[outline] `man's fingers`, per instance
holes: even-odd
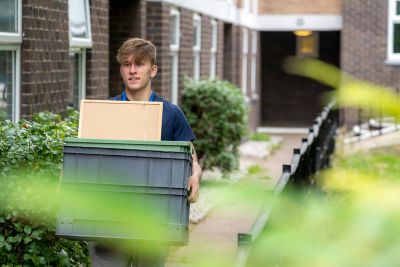
[[[191,192],[191,193],[189,197],[188,198],[189,202],[194,203],[192,202],[196,202],[199,196],[199,192],[198,188],[194,188],[193,185],[191,188],[190,186]]]

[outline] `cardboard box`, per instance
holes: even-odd
[[[137,140],[160,141],[161,137],[163,102],[133,101],[121,101],[99,100],[81,100],[80,113],[78,136],[80,138],[107,139],[120,140]]]

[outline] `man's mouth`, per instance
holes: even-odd
[[[132,77],[128,79],[131,81],[135,81],[141,79],[137,77]]]

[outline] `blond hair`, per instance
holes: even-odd
[[[124,42],[118,50],[116,58],[117,62],[121,64],[125,60],[131,55],[133,55],[135,61],[141,61],[145,59],[149,59],[152,65],[154,65],[156,60],[156,48],[154,44],[150,41],[139,38],[130,38]]]

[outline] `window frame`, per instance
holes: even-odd
[[[250,0],[242,0],[243,5],[242,9],[243,7],[243,10],[249,12],[250,10]]]
[[[16,44],[13,45],[9,44],[0,44],[0,51],[11,51],[14,53],[13,58],[14,56],[12,63],[13,64],[12,68],[14,72],[12,78],[12,85],[13,83],[12,94],[11,121],[15,123],[19,121],[20,117],[20,98],[21,78],[20,80],[21,74],[21,49],[20,45]]]
[[[259,97],[257,93],[257,63],[258,43],[258,32],[253,30],[251,33],[252,37],[251,36],[252,40],[251,59],[251,95],[253,100],[255,100],[259,99]]]
[[[79,68],[78,73],[79,73],[78,82],[78,109],[80,109],[80,106],[81,100],[86,98],[86,63],[87,53],[86,48],[70,48],[69,53],[70,54],[77,54],[79,55],[78,64]],[[71,90],[71,88],[68,89]]]
[[[70,48],[92,48],[92,37],[91,24],[90,7],[89,0],[84,0],[86,21],[88,33],[88,37],[87,38],[73,37],[72,34],[70,24],[71,19],[70,18],[70,10],[71,12],[70,5],[70,0],[68,0],[68,20],[69,34],[69,38]]]
[[[388,21],[387,42],[387,63],[389,63],[400,64],[400,52],[395,54],[394,49],[394,25],[396,24],[400,24],[400,15],[396,15],[396,6],[397,2],[400,2],[400,1],[396,0],[388,0]]]
[[[20,114],[21,106],[20,108],[21,90],[21,54],[22,32],[22,0],[15,0],[16,10],[16,32],[12,33],[8,32],[0,32],[0,51],[12,51],[13,53],[12,67],[13,71],[12,78],[12,85],[11,92],[12,90],[11,111],[11,121],[15,123],[20,120]]]
[[[16,9],[17,15],[16,13],[17,19],[16,18],[17,27],[17,31],[14,33],[4,32],[0,32],[0,44],[12,44],[21,43],[22,41],[22,0],[19,0],[15,1],[15,5],[17,5]]]
[[[174,30],[176,31],[176,44],[170,44],[170,50],[173,51],[179,51],[180,45],[180,12],[179,10],[175,8],[171,8],[170,12],[171,20],[171,24],[174,17],[176,18],[178,22],[175,26]],[[172,30],[172,27],[171,28]]]
[[[248,58],[248,33],[248,29],[244,28],[242,30],[242,83],[241,81],[242,92],[245,97],[247,97],[247,86]]]
[[[179,10],[175,8],[171,8],[170,12],[171,20],[171,24],[175,16],[177,20],[177,24],[176,24],[174,29],[176,32],[175,37],[176,35],[177,41],[176,39],[176,44],[170,44],[171,67],[171,103],[176,104],[178,104],[178,98],[179,76],[179,61],[180,39],[180,12]],[[172,30],[172,26],[171,29]]]
[[[200,80],[200,61],[201,45],[202,41],[201,37],[202,37],[201,33],[202,29],[202,22],[201,17],[199,14],[195,13],[194,15],[193,13],[193,30],[194,34],[193,47],[193,79],[196,80]],[[198,43],[195,43],[196,40],[198,40]],[[196,29],[196,22],[198,27]]]
[[[213,79],[216,77],[216,68],[217,62],[216,58],[218,46],[218,24],[216,20],[214,19],[212,20],[211,21],[211,38],[210,57],[210,78]]]
[[[258,0],[252,0],[251,7],[252,13],[257,15],[258,13],[258,8],[259,6],[258,7],[258,3],[259,5]]]

